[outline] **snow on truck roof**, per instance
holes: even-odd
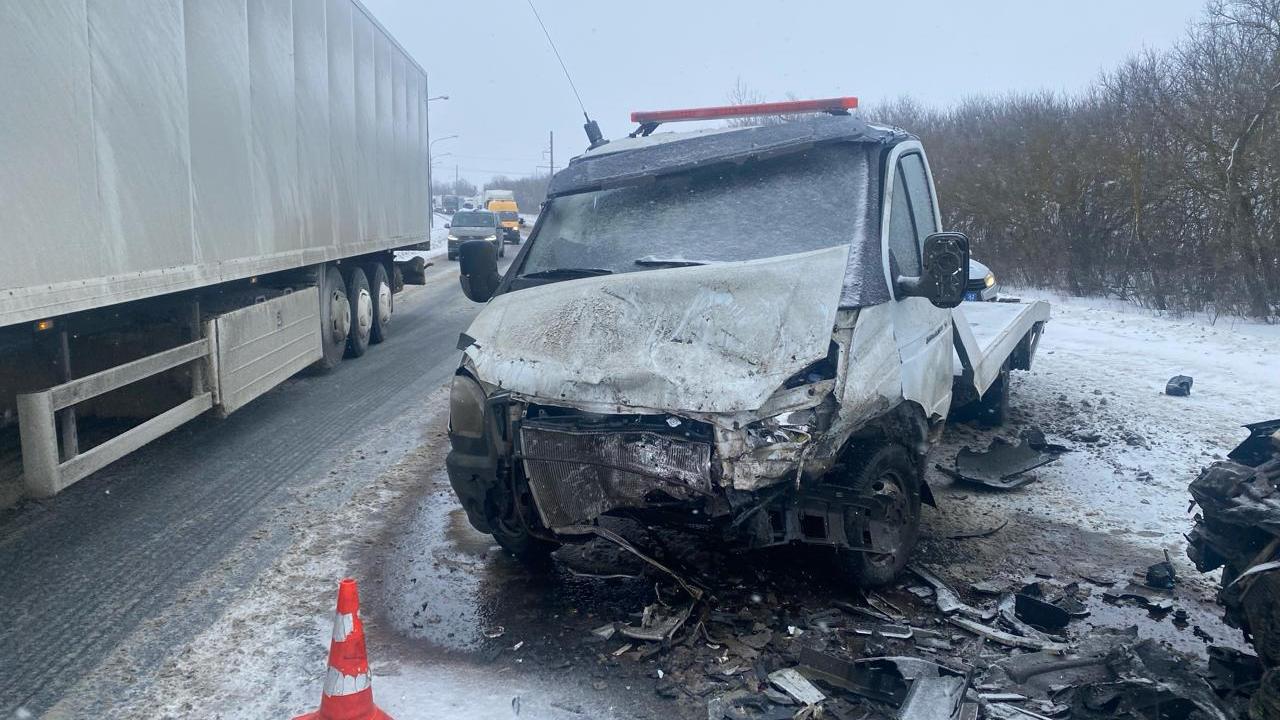
[[[705,165],[800,152],[814,145],[841,142],[857,142],[889,145],[913,137],[901,130],[870,124],[855,116],[816,116],[772,125],[735,128],[719,127],[677,133],[669,132],[618,139],[590,150],[572,159],[567,167],[554,176],[548,190],[548,197],[632,184],[651,177],[688,171]]]

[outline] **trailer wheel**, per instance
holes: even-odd
[[[351,328],[347,338],[347,348],[346,353],[348,357],[361,357],[368,348],[373,320],[373,303],[366,274],[358,267],[352,267],[347,274],[347,296],[350,304]]]
[[[372,322],[370,330],[370,343],[381,343],[387,336],[388,326],[391,321],[394,309],[394,297],[393,288],[384,265],[379,262],[372,262],[366,266],[365,271],[370,287],[372,306]]]
[[[322,356],[312,367],[325,371],[331,370],[342,361],[351,323],[351,308],[343,278],[337,268],[327,264],[319,276],[321,337]]]
[[[845,514],[846,534],[851,544],[879,549],[885,552],[869,552],[865,550],[840,550],[838,557],[845,573],[856,584],[868,587],[884,585],[893,581],[906,565],[918,538],[921,512],[920,473],[912,456],[906,448],[897,444],[876,444],[854,451],[849,459],[849,469],[845,484],[860,497],[871,499],[877,507],[873,509],[846,509]]]

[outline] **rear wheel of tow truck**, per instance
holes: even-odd
[[[386,339],[394,309],[394,294],[391,280],[383,263],[379,262],[371,262],[364,268],[369,285],[372,303],[372,321],[369,338],[371,343],[380,343]]]
[[[347,275],[347,296],[350,304],[351,326],[347,339],[346,353],[348,357],[361,357],[368,348],[373,318],[373,303],[367,278],[363,270],[358,267],[351,267]]]
[[[342,361],[351,324],[351,307],[347,296],[346,285],[341,274],[337,268],[327,264],[319,275],[321,336],[322,356],[312,367],[322,370],[331,370]]]
[[[838,557],[845,573],[854,583],[866,587],[880,586],[891,582],[905,567],[918,538],[921,512],[920,475],[912,456],[906,448],[897,444],[880,444],[854,451],[849,459],[846,485],[860,496],[874,501],[875,510],[847,509],[845,513],[846,534],[851,544],[874,548],[884,552],[871,552],[864,550],[840,550]]]

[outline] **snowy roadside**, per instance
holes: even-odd
[[[958,585],[995,578],[1025,580],[1034,568],[1066,578],[1092,577],[1126,581],[1132,572],[1158,561],[1167,548],[1182,580],[1176,595],[1194,624],[1218,627],[1217,641],[1239,642],[1239,632],[1220,627],[1220,609],[1213,604],[1214,578],[1198,574],[1187,558],[1184,535],[1192,526],[1187,485],[1205,465],[1223,456],[1248,434],[1239,426],[1280,416],[1280,378],[1273,358],[1280,357],[1280,328],[1251,322],[1162,317],[1115,301],[1058,297],[1033,290],[1022,297],[1048,299],[1054,307],[1031,372],[1013,373],[1010,423],[996,431],[952,423],[931,460],[949,467],[961,446],[984,449],[995,434],[1014,440],[1023,428],[1038,427],[1052,440],[1074,448],[1055,462],[1032,472],[1038,481],[1008,493],[959,484],[931,467],[928,480],[938,493],[939,510],[925,513],[922,552],[929,561],[942,566]],[[1149,622],[1144,611],[1094,604],[1093,624],[1117,626]],[[1176,631],[1167,622],[1142,627],[1187,651],[1204,653],[1204,643],[1191,632]],[[1166,381],[1175,374],[1191,375],[1195,381],[1190,397],[1170,397],[1163,392]],[[950,540],[949,535],[995,527],[1007,519],[1009,524],[989,538]]]
[[[575,717],[578,713],[564,712],[550,704],[570,694],[543,680],[529,678],[448,658],[435,658],[412,666],[399,661],[388,629],[380,627],[371,600],[380,594],[374,584],[382,578],[379,569],[359,564],[390,514],[432,483],[432,475],[420,469],[443,465],[448,392],[443,388],[422,401],[432,415],[418,449],[384,475],[371,479],[347,502],[333,508],[307,501],[311,491],[300,491],[295,507],[283,510],[295,514],[292,545],[255,583],[238,591],[243,600],[227,610],[216,622],[163,662],[152,682],[103,708],[101,717],[202,718],[290,717],[316,709],[324,677],[338,580],[349,575],[361,582],[362,614],[366,624],[375,701],[394,718],[478,718],[509,717],[514,702],[523,703],[526,716],[553,718]],[[595,717],[612,717],[609,707],[591,708]],[[49,717],[77,716],[56,707]],[[328,479],[320,478],[314,485],[317,492]],[[338,468],[335,472],[343,475],[355,468]]]

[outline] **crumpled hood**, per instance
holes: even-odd
[[[761,407],[786,379],[827,354],[841,291],[848,248],[839,247],[761,260],[646,271],[572,280],[505,293],[491,300],[466,332],[475,342],[465,350],[480,380],[546,402],[599,412],[652,411],[718,413],[751,411]]]

